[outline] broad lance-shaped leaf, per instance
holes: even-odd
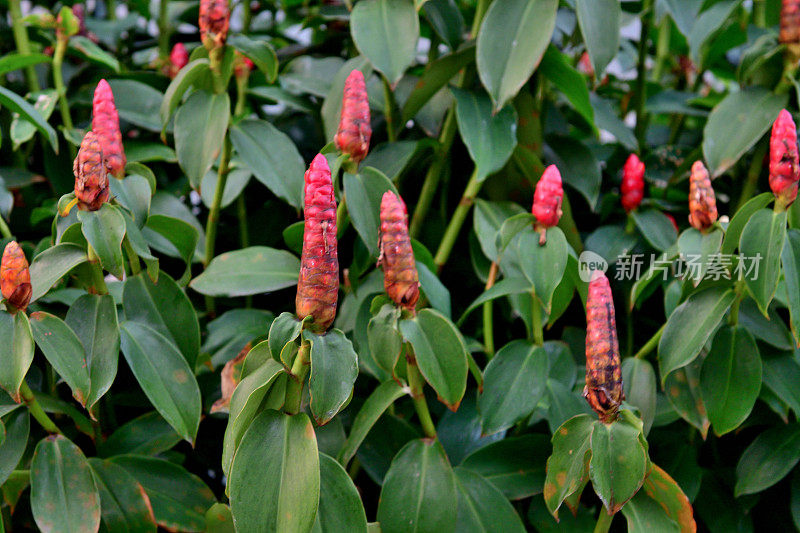
[[[35,301],[46,294],[62,277],[75,267],[88,259],[86,252],[83,247],[69,243],[62,243],[45,250],[35,256],[30,266],[32,290],[31,302]]]
[[[44,312],[33,312],[31,316],[31,327],[36,344],[59,375],[65,380],[72,390],[73,396],[81,405],[86,405],[90,397],[91,380],[83,345],[78,337],[64,321],[54,315]]]
[[[27,315],[23,312],[19,312],[13,315],[5,311],[0,311],[0,337],[3,341],[0,345],[0,386],[17,402],[21,401],[19,394],[20,387],[33,360],[35,347],[30,324]]]
[[[657,386],[655,371],[649,361],[645,359],[628,357],[622,361],[622,371],[625,399],[629,404],[638,408],[642,418],[644,435],[648,434],[656,414]]]
[[[226,132],[230,116],[230,100],[227,92],[220,94],[212,94],[202,89],[193,93],[179,109],[175,117],[175,148],[179,163],[193,187],[197,188],[205,174],[222,151]]]
[[[150,500],[141,484],[122,467],[109,461],[105,461],[95,458],[90,458],[89,463],[100,497],[102,513],[101,518],[108,531],[156,532],[157,527]]]
[[[367,533],[367,523],[366,514],[358,491],[344,468],[331,457],[320,452],[320,498],[314,530],[323,533],[339,533],[344,532]]]
[[[606,67],[616,55],[620,44],[620,24],[621,12],[619,0],[576,0],[576,8],[577,18],[590,59],[596,75],[600,79]]]
[[[591,439],[595,424],[594,420],[587,415],[578,415],[566,421],[554,434],[552,440],[553,452],[547,461],[547,475],[544,486],[544,499],[548,509],[553,516],[558,519],[559,508],[566,498],[584,487],[589,478],[589,464],[591,456]]]
[[[360,171],[356,175],[345,173],[343,177],[345,196],[347,200],[347,210],[355,228],[365,245],[372,255],[378,255],[378,246],[380,223],[379,213],[383,194],[387,191],[391,191],[397,194],[397,190],[394,184],[382,173],[375,169],[367,167]]]
[[[792,228],[787,232],[783,250],[781,254],[781,263],[784,271],[784,275],[786,283],[786,293],[790,315],[790,319],[791,329],[797,346],[800,346],[800,230]]]
[[[786,223],[787,215],[786,211],[776,212],[767,209],[763,209],[753,214],[743,229],[739,245],[741,256],[735,272],[737,279],[743,279],[749,292],[753,297],[762,313],[767,317],[767,309],[775,294],[780,276],[780,263],[786,232]]]
[[[458,467],[454,469],[458,494],[458,509],[456,527],[456,531],[497,531],[522,533],[526,530],[521,520],[514,508],[501,491],[480,475],[463,467]]]
[[[223,297],[243,296],[270,292],[296,285],[300,268],[300,261],[289,252],[261,246],[254,246],[219,255],[214,258],[203,273],[190,282],[190,287],[200,293],[208,296]]]
[[[0,484],[4,484],[9,477],[19,464],[25,452],[27,447],[30,429],[30,417],[28,409],[18,409],[4,417],[3,422],[5,429],[5,438],[0,445],[0,480]]]
[[[413,2],[409,0],[363,0],[355,4],[350,20],[352,38],[359,51],[394,85],[399,81],[408,66],[413,62],[420,30],[418,17]]]
[[[81,222],[83,234],[96,253],[103,268],[119,279],[124,278],[124,269],[121,245],[125,234],[125,220],[118,208],[106,203],[98,211],[78,211],[78,218]]]
[[[341,330],[333,329],[322,335],[317,335],[309,331],[303,332],[303,337],[311,343],[311,372],[309,380],[309,391],[311,398],[311,410],[318,425],[324,425],[336,415],[352,394],[355,381],[358,374],[358,359],[351,342]]]
[[[759,492],[775,484],[790,472],[800,459],[800,426],[797,422],[787,425],[781,425],[768,429],[759,435],[742,454],[736,468],[736,483],[734,493],[736,497],[747,494]]]
[[[12,91],[4,87],[0,87],[0,107],[5,107],[13,112],[17,113],[31,123],[45,136],[54,152],[58,154],[58,144],[57,135],[55,131],[35,108],[23,98]]]
[[[533,284],[537,298],[541,301],[548,314],[550,310],[554,291],[562,279],[567,264],[568,246],[562,231],[556,227],[548,228],[546,233],[547,241],[544,245],[539,245],[539,235],[529,227],[521,233],[518,242],[518,251],[520,259],[520,266],[524,274]]]

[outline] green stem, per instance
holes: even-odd
[[[636,92],[636,120],[635,133],[640,147],[644,147],[645,143],[646,123],[647,122],[645,109],[646,93],[646,83],[645,74],[647,54],[647,44],[650,30],[652,15],[652,0],[644,0],[642,16],[641,17],[641,29],[638,53],[637,78],[635,90]]]
[[[662,336],[666,326],[664,323],[659,329],[647,342],[633,357],[640,359],[644,358],[652,351],[656,348]]]
[[[170,41],[170,28],[168,12],[168,0],[160,0],[158,22],[159,36],[158,40],[160,57],[165,58],[169,57],[170,49],[169,45]]]
[[[0,234],[2,234],[3,238],[8,239],[12,239],[13,236],[8,225],[2,216],[0,216]]]
[[[434,258],[437,268],[439,272],[447,261],[464,222],[482,185],[482,181],[478,179],[477,166],[469,180],[458,206],[453,214]]]
[[[758,180],[760,175],[763,164],[763,159],[766,153],[769,144],[766,141],[758,144],[754,152],[747,175],[746,180],[742,188],[735,212],[737,212],[753,195],[757,187]]]
[[[124,236],[123,242],[123,246],[128,257],[130,265],[132,276],[135,276],[141,272],[141,268],[138,255],[137,255],[132,246],[127,235]]]
[[[489,359],[493,358],[495,351],[493,328],[493,301],[489,300],[483,304],[483,323],[484,349]],[[497,262],[493,261],[490,268],[488,277],[484,292],[488,290],[494,285],[499,268]]]
[[[249,34],[252,18],[252,13],[250,4],[250,0],[242,0],[242,27],[241,34]]]
[[[9,476],[7,480],[8,481],[13,484],[21,481],[29,483],[30,475],[30,470],[14,470]]]
[[[396,124],[397,120],[395,113],[395,105],[393,92],[389,82],[385,76],[381,76],[383,86],[384,98],[384,116],[385,116],[388,141],[394,143],[397,139],[397,133],[398,125]]]
[[[226,135],[218,169],[218,177],[216,185],[214,197],[209,212],[206,224],[206,240],[204,264],[204,268],[207,268],[214,256],[217,230],[223,195],[227,180],[232,147],[230,139],[228,135]],[[206,304],[207,312],[212,315],[215,313],[215,306],[213,297],[206,297]]]
[[[532,308],[531,318],[532,324],[533,342],[539,346],[544,346],[541,309],[536,293],[535,288],[531,289],[532,302],[531,300]]]
[[[479,0],[476,9],[475,16],[473,20],[473,24],[471,29],[470,36],[474,38],[477,37],[478,32],[480,28],[481,23],[491,1],[492,0]]]
[[[62,433],[58,427],[46,413],[36,399],[34,394],[24,379],[23,380],[20,387],[20,396],[29,409],[30,413],[48,433],[60,434]]]
[[[752,11],[753,17],[753,21],[754,25],[760,28],[766,28],[766,0],[754,0],[753,5]]]
[[[310,369],[310,342],[303,340],[293,364],[287,384],[284,409],[287,414],[293,415],[299,413],[301,408],[303,383]]]
[[[656,46],[656,59],[653,71],[653,79],[658,83],[660,82],[670,55],[671,27],[670,22],[670,18],[665,16],[659,26],[658,34],[658,38]]]
[[[117,8],[116,0],[106,0],[106,4],[108,12],[108,16],[109,20],[113,21],[117,20],[116,13],[116,6]]]
[[[467,351],[468,366],[469,370],[476,382],[478,386],[478,390],[481,391],[483,390],[483,385],[484,381],[482,372],[479,366],[475,360],[471,352]]]
[[[68,42],[68,37],[59,37],[56,42],[52,66],[54,85],[59,97],[60,112],[64,128],[70,131],[74,128],[67,99],[67,94],[63,79],[62,65]],[[76,148],[72,143],[68,143],[71,155],[74,158],[76,154]]]
[[[237,96],[236,105],[234,111],[234,117],[238,117],[242,115],[245,110],[246,98],[246,93],[248,85],[248,77],[236,77]]]
[[[9,11],[11,16],[12,30],[17,51],[24,56],[31,55],[30,43],[27,30],[23,23],[20,5],[20,0],[9,0]],[[40,90],[40,87],[34,66],[30,65],[25,68],[25,74],[30,92],[36,92]]]
[[[92,279],[92,288],[96,294],[108,294],[108,290],[104,279],[102,267],[100,263],[99,258],[91,245],[88,245],[88,256]]]
[[[614,514],[609,514],[604,507],[601,507],[598,519],[596,525],[594,529],[594,533],[607,533],[609,530],[614,517]]]
[[[407,375],[412,398],[421,425],[425,435],[430,438],[436,438],[437,434],[430,414],[424,394],[424,380],[416,364],[416,362],[412,357],[407,363]]]

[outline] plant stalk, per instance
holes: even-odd
[[[284,409],[287,414],[293,415],[299,413],[301,408],[303,383],[310,369],[310,342],[303,340],[293,364],[287,384]]]
[[[473,204],[477,193],[479,192],[483,182],[478,180],[477,167],[471,175],[458,206],[452,216],[449,224],[441,241],[434,260],[439,272],[447,261],[467,215]]]
[[[483,304],[483,323],[484,345],[484,349],[489,359],[493,357],[495,353],[494,337],[493,330],[493,301],[489,300]],[[494,285],[498,271],[498,263],[494,260],[490,267],[487,281],[484,292],[488,290]]]
[[[141,268],[138,256],[134,250],[126,233],[123,242],[123,246],[128,257],[129,262],[132,276],[135,276],[141,272]]]
[[[92,289],[95,294],[103,295],[108,293],[107,285],[106,285],[101,264],[99,258],[91,245],[88,245],[87,253],[91,271],[92,281]]]
[[[426,437],[432,438],[436,438],[437,434],[427,404],[424,393],[424,379],[421,374],[414,358],[413,353],[409,347],[410,357],[407,358],[407,376],[412,398],[421,426]]]
[[[659,26],[658,33],[658,39],[656,45],[656,59],[652,74],[655,82],[659,83],[664,73],[670,54],[671,32],[670,18],[665,16]]]
[[[0,233],[4,239],[12,239],[13,237],[9,227],[6,222],[4,218],[0,214]]]
[[[614,515],[608,513],[604,507],[601,507],[598,519],[596,525],[594,529],[594,533],[607,533],[609,530],[614,517]]]
[[[645,108],[646,94],[646,81],[645,76],[647,53],[647,47],[652,17],[653,0],[644,0],[643,11],[641,17],[641,28],[638,52],[637,77],[635,89],[636,93],[636,117],[635,134],[640,147],[644,147],[647,121]]]
[[[31,55],[30,43],[27,30],[22,20],[22,15],[20,5],[20,0],[8,0],[9,10],[11,18],[12,30],[17,51],[24,56]],[[40,87],[34,66],[29,64],[24,70],[30,93],[40,91]]]
[[[543,337],[543,333],[541,309],[538,298],[534,287],[531,291],[532,301],[531,299],[532,309],[531,318],[532,326],[533,342],[539,346],[543,346],[544,341]]]
[[[386,122],[386,126],[388,139],[389,142],[396,142],[398,129],[397,118],[395,111],[395,104],[393,92],[390,84],[386,77],[382,75],[381,77],[384,95],[384,114]]]
[[[666,326],[664,323],[659,329],[645,344],[634,356],[636,358],[641,359],[645,358],[648,354],[656,348],[662,336]]]
[[[204,264],[204,268],[207,268],[214,256],[217,230],[223,195],[227,180],[232,146],[229,136],[226,134],[222,153],[220,159],[220,164],[218,170],[218,177],[213,200],[211,205],[206,224],[206,240]],[[215,312],[215,306],[213,297],[206,297],[206,305],[207,311],[212,317]]]
[[[170,44],[170,28],[168,12],[168,0],[160,0],[159,7],[158,25],[159,33],[158,43],[159,45],[159,53],[162,58],[168,58],[170,51],[169,42]]]
[[[30,413],[47,432],[53,434],[60,434],[62,433],[58,427],[46,413],[36,399],[34,394],[24,379],[23,380],[20,387],[20,395],[29,409]]]
[[[484,381],[482,372],[479,366],[475,360],[471,352],[468,349],[467,353],[468,367],[470,372],[477,383],[479,392],[483,392],[483,387]]]

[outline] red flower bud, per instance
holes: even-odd
[[[98,84],[94,91],[92,129],[101,144],[103,154],[105,158],[105,163],[112,175],[121,180],[124,176],[124,168],[126,164],[126,158],[122,142],[122,137],[119,124],[119,118],[111,88],[107,81],[103,79]]]
[[[109,190],[108,169],[104,161],[104,155],[100,140],[94,132],[90,131],[84,137],[73,166],[75,181],[74,191],[80,210],[97,211],[109,199]]]
[[[340,123],[334,139],[337,147],[344,153],[348,154],[353,162],[359,163],[368,153],[371,135],[370,112],[365,82],[362,72],[354,69],[348,76],[344,87]]]
[[[183,43],[176,43],[173,47],[169,57],[169,64],[168,73],[171,78],[175,78],[180,70],[189,62],[189,55]]]
[[[589,404],[603,422],[608,423],[615,419],[621,402],[624,398],[619,350],[615,318],[615,310],[611,291],[607,277],[602,271],[594,271],[589,286],[586,306],[587,320],[586,351],[586,383],[583,394]]]
[[[537,230],[540,234],[540,244],[544,244],[546,237],[546,229],[557,225],[562,214],[563,190],[561,176],[559,171],[555,165],[550,165],[546,169],[536,185],[532,209],[532,213],[535,217]]]
[[[387,191],[383,194],[380,211],[380,253],[378,262],[384,269],[384,287],[389,297],[398,305],[413,311],[419,298],[419,280],[413,251],[408,231],[408,217],[405,202],[391,191]]]
[[[689,221],[692,226],[700,231],[704,231],[714,224],[718,217],[715,195],[711,183],[708,172],[702,162],[698,160],[692,165],[690,179],[689,206]]]
[[[326,157],[319,153],[314,159],[305,174],[305,205],[304,209],[305,221],[301,265],[296,300],[296,314],[301,319],[311,315],[314,320],[312,327],[318,331],[326,331],[334,321],[338,297],[339,279],[336,215],[337,206],[329,166]]]
[[[780,24],[779,41],[784,44],[789,44],[800,43],[800,0],[782,0],[782,5],[780,15]]]
[[[779,114],[772,127],[770,143],[769,176],[769,183],[778,203],[785,207],[791,205],[797,196],[798,188],[798,179],[800,179],[800,165],[798,161],[798,151],[796,127],[791,115],[785,108]]]
[[[28,263],[22,250],[16,241],[11,241],[5,247],[0,264],[0,288],[3,296],[14,309],[8,309],[11,311],[20,310],[24,312],[31,298],[32,289]]]
[[[229,21],[230,15],[229,11],[228,0],[201,0],[199,12],[199,25],[202,43],[209,52],[213,49],[220,48],[225,44],[229,27]]]
[[[636,154],[630,154],[623,168],[623,175],[621,189],[621,202],[626,212],[630,212],[638,207],[643,199],[644,189],[644,179],[645,165]]]

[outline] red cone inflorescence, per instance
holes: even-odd
[[[84,137],[73,166],[75,178],[74,191],[80,210],[96,211],[109,199],[109,188],[108,169],[104,161],[104,154],[100,140],[94,132],[90,131]]]
[[[599,416],[604,423],[612,422],[617,416],[619,406],[624,398],[614,304],[608,279],[602,271],[594,271],[590,282],[586,306],[587,320],[586,351],[586,383],[583,394],[590,406]]]
[[[30,300],[32,292],[29,265],[21,248],[16,241],[11,241],[5,247],[0,264],[0,288],[3,297],[11,307],[7,306],[10,312],[25,311]]]
[[[800,43],[800,0],[782,0],[782,5],[780,15],[780,26],[779,39],[782,44],[787,44]]]
[[[419,298],[419,280],[413,251],[408,231],[408,218],[406,206],[402,199],[389,190],[383,194],[380,210],[380,254],[378,262],[384,269],[384,287],[389,297],[398,305],[413,311]]]
[[[225,44],[229,27],[230,17],[228,0],[200,0],[199,25],[202,43],[207,50],[219,49]]]
[[[546,229],[557,225],[562,214],[563,190],[561,176],[559,171],[555,165],[550,165],[545,170],[536,186],[532,208],[532,213],[536,219],[536,226],[537,230],[540,234],[540,244],[544,244],[546,240]]]
[[[800,166],[798,159],[797,133],[795,124],[790,113],[784,109],[779,114],[772,127],[770,143],[769,176],[769,184],[776,198],[776,202],[784,207],[791,205],[797,196],[798,188],[798,179],[800,179]]]
[[[708,172],[702,162],[698,160],[692,165],[690,177],[689,208],[689,222],[696,229],[700,231],[705,231],[715,223],[718,217],[715,194],[713,190]]]
[[[361,71],[355,69],[349,74],[344,87],[340,123],[334,139],[337,147],[344,153],[348,154],[353,162],[359,163],[368,153],[371,135],[370,112],[366,87],[364,77]]]
[[[169,56],[168,73],[169,77],[174,79],[182,68],[189,62],[189,55],[183,43],[176,43],[173,47]]]
[[[124,170],[126,163],[126,158],[122,142],[122,137],[119,124],[119,118],[111,88],[107,81],[103,79],[98,84],[94,92],[92,130],[100,142],[106,165],[113,176],[119,179],[124,178]]]
[[[630,154],[623,168],[623,174],[621,188],[621,202],[624,209],[628,212],[636,209],[641,203],[644,193],[644,181],[645,165],[636,154]]]
[[[311,327],[317,331],[326,331],[334,321],[337,306],[339,282],[339,270],[337,246],[336,203],[329,165],[324,155],[318,154],[314,159],[305,174],[305,205],[304,209],[305,221],[301,265],[296,300],[296,314],[301,319],[311,315],[314,321]]]

